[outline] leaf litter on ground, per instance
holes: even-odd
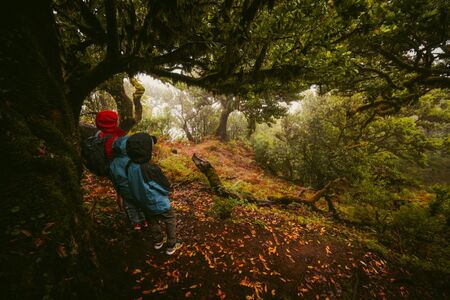
[[[260,299],[287,298],[337,299],[355,295],[359,298],[369,298],[386,299],[411,297],[411,293],[428,298],[427,292],[410,284],[397,284],[397,278],[404,276],[404,272],[391,265],[377,254],[355,246],[353,242],[340,234],[339,229],[316,222],[306,224],[297,222],[296,213],[308,216],[308,211],[286,212],[265,207],[259,208],[249,205],[239,205],[234,208],[232,218],[225,220],[216,219],[208,213],[214,197],[204,182],[183,182],[171,193],[171,200],[177,214],[179,236],[183,242],[183,247],[172,256],[168,256],[161,250],[154,250],[149,231],[133,232],[123,213],[118,211],[115,201],[115,192],[109,181],[86,173],[82,183],[85,193],[85,206],[89,209],[93,207],[97,230],[105,235],[110,242],[111,268],[117,275],[112,274],[110,280],[123,282],[116,287],[115,294],[130,298],[152,299],[156,296],[172,299],[190,298],[197,299]],[[266,185],[259,190],[265,190],[268,186],[273,190],[295,191],[294,187],[285,182],[277,186],[279,179],[267,177],[254,163],[248,150],[243,150],[238,164],[232,161],[237,156],[227,154],[225,150],[220,150],[220,158],[225,160],[226,172],[234,168],[239,179],[244,181],[248,179]],[[211,142],[204,145],[185,147],[175,155],[191,155],[195,152],[212,155]],[[231,174],[223,174],[219,165],[218,173],[226,177]],[[173,183],[180,178],[170,178]]]

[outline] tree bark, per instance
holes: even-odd
[[[0,200],[2,211],[0,245],[0,263],[2,267],[0,278],[3,288],[2,295],[5,299],[78,298],[98,297],[101,284],[97,276],[97,262],[91,236],[90,223],[82,207],[82,192],[79,185],[82,168],[78,153],[78,115],[74,113],[66,95],[62,75],[57,36],[50,1],[11,1],[2,6],[0,21],[0,60],[2,72],[0,97],[0,141],[0,163],[2,167],[0,174]]]
[[[343,178],[337,178],[337,179],[327,182],[324,187],[317,191],[315,191],[312,195],[307,198],[303,197],[305,190],[302,190],[302,193],[297,197],[268,197],[269,201],[274,204],[278,203],[280,204],[287,205],[294,202],[297,203],[304,204],[308,206],[312,209],[317,212],[324,212],[316,207],[316,203],[323,197],[327,203],[328,207],[328,211],[332,214],[335,219],[339,219],[337,211],[335,208],[330,195],[330,191],[340,182],[344,180]]]
[[[256,121],[255,117],[251,116],[247,118],[247,138],[250,138],[252,134],[256,131]]]
[[[112,59],[106,59],[98,64],[90,71],[72,75],[66,80],[65,84],[67,92],[67,98],[70,103],[75,116],[78,117],[80,114],[81,108],[86,97],[97,87],[106,81],[114,75],[125,71],[126,67],[129,62],[129,59],[124,57],[119,57]]]
[[[220,179],[215,170],[213,166],[206,160],[201,159],[194,153],[192,157],[192,159],[194,163],[201,172],[206,176],[211,187],[213,191],[221,196],[228,196],[228,194],[222,184]]]
[[[120,126],[123,130],[128,131],[136,124],[136,121],[133,114],[133,101],[129,98],[125,92],[123,84],[123,80],[125,76],[123,72],[119,74],[115,75],[103,84],[103,89],[109,93],[114,99],[116,103],[119,115],[119,120]]]
[[[221,113],[221,114],[218,127],[215,133],[215,136],[219,138],[220,140],[224,141],[228,141],[229,139],[229,137],[227,131],[227,126],[228,118],[231,112],[225,109],[223,109]]]
[[[144,86],[135,78],[133,76],[130,80],[131,84],[135,87],[135,91],[133,94],[134,114],[134,118],[136,123],[139,123],[142,119],[142,114],[143,112],[141,100],[145,91],[145,90]]]
[[[235,105],[233,96],[226,96],[225,98],[221,100],[222,108],[222,110],[219,122],[218,128],[216,129],[215,136],[221,140],[224,141],[228,141],[229,139],[227,131],[227,125],[229,115],[233,112],[235,108],[234,107]]]
[[[120,121],[120,126],[123,130],[127,131],[131,130],[131,128],[142,120],[142,107],[141,100],[145,91],[144,85],[140,84],[138,80],[134,78],[130,78],[130,83],[134,86],[135,90],[133,94],[133,99],[130,99],[126,93],[124,88],[123,81],[126,75],[123,73],[115,75],[103,84],[103,89],[107,91],[114,99],[116,103],[118,109]]]
[[[197,143],[196,142],[189,129],[186,121],[185,121],[182,128],[185,133],[188,140],[193,143]]]
[[[222,197],[225,197],[237,199],[246,200],[249,202],[257,202],[257,199],[252,195],[248,193],[244,193],[234,192],[226,188],[222,185],[221,181],[214,168],[208,161],[200,158],[195,154],[192,157],[193,162],[197,167],[207,178],[211,188],[216,194]]]

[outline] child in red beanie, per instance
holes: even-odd
[[[105,153],[108,160],[110,161],[113,159],[112,144],[117,138],[126,134],[127,133],[118,127],[118,115],[115,111],[107,110],[97,113],[96,118],[96,127],[100,130],[99,137],[102,138],[106,136],[112,136],[105,141]]]
[[[105,142],[105,153],[108,160],[110,162],[114,159],[113,150],[113,144],[119,137],[127,135],[125,134],[127,133],[118,127],[118,115],[116,112],[109,110],[99,112],[96,116],[96,127],[101,131],[97,134],[101,138],[105,137],[109,137]],[[141,223],[144,227],[148,227],[147,222],[144,217],[142,212],[139,208],[134,206],[130,201],[124,201],[122,195],[119,194],[117,190],[116,191],[117,195],[116,200],[119,207],[120,211],[126,210],[128,216],[130,220],[134,225],[134,229],[138,231],[141,230]]]

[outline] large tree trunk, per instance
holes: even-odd
[[[78,153],[78,116],[74,114],[65,94],[59,57],[58,43],[50,1],[9,1],[7,5],[2,5],[0,23],[0,59],[2,74],[0,78],[0,128],[0,160],[1,168],[0,177],[1,225],[0,280],[2,288],[1,295],[6,299],[40,299],[46,296],[55,299],[96,297],[100,281],[96,279],[96,257],[91,242],[89,221],[82,208],[82,194],[79,183],[82,169]]]

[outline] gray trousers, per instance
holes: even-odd
[[[159,242],[163,239],[164,235],[161,228],[161,224],[165,228],[165,232],[167,236],[167,244],[169,248],[175,245],[177,240],[176,237],[176,216],[174,211],[171,207],[169,210],[163,213],[155,215],[150,215],[146,214],[147,221],[148,221],[154,242]]]
[[[145,219],[144,213],[143,212],[140,208],[133,204],[132,200],[131,200],[124,198],[123,199],[124,208],[129,219],[131,223],[135,224],[140,223],[142,223]]]

